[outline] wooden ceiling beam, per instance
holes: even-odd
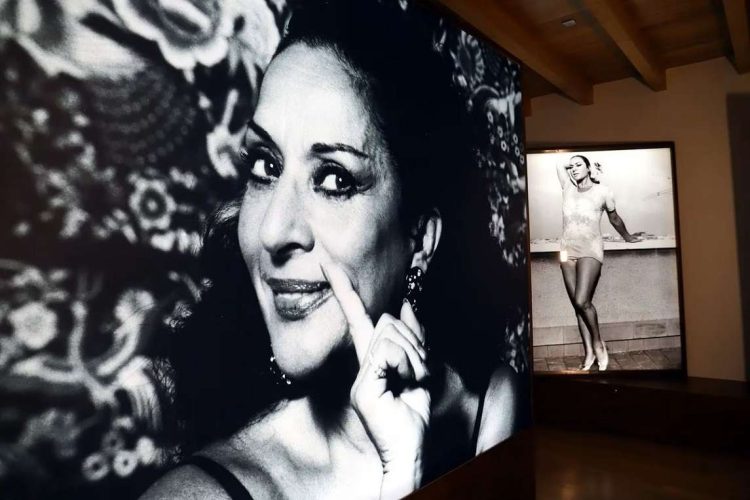
[[[750,70],[750,33],[748,17],[748,0],[723,0],[724,9],[733,49],[736,69],[740,73],[744,73]]]
[[[621,0],[584,0],[584,4],[593,16],[637,70],[647,85],[652,89],[657,91],[666,89],[666,74],[665,69],[650,44],[643,36],[635,22],[625,9]]]
[[[577,70],[552,49],[541,42],[540,38],[531,25],[508,12],[495,0],[434,0],[443,6],[480,32],[559,89],[565,95],[579,104],[591,104],[593,100],[593,85]]]

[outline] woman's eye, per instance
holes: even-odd
[[[273,177],[277,176],[277,169],[275,164],[271,161],[265,158],[256,158],[253,162],[250,173],[254,175],[260,177]]]
[[[249,176],[257,182],[264,183],[270,183],[281,175],[281,169],[278,162],[268,154],[260,152],[243,152],[241,155],[243,162],[249,170]]]
[[[348,173],[345,169],[338,167],[330,167],[325,169],[317,176],[316,183],[316,188],[328,195],[339,196],[351,195],[356,188],[356,182],[352,175]]]
[[[331,173],[331,174],[326,175],[323,181],[319,186],[330,191],[338,191],[345,190],[351,186],[351,181],[343,176],[344,175]]]

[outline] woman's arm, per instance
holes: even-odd
[[[623,238],[626,242],[631,243],[641,241],[641,238],[635,236],[628,232],[624,222],[617,212],[615,206],[614,194],[609,188],[605,197],[605,206],[609,220],[612,225]]]
[[[622,218],[617,214],[616,210],[612,210],[607,212],[609,220],[612,225],[623,238],[626,242],[631,243],[640,241],[642,239],[629,233]]]
[[[558,163],[556,167],[558,179],[560,183],[561,188],[564,190],[567,184],[573,182],[570,176],[568,162],[561,162],[563,163]]]

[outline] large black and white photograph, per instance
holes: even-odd
[[[683,365],[678,242],[675,214],[673,145],[667,142],[635,145],[565,148],[530,151],[528,157],[533,343],[534,372],[567,372],[576,373],[612,370],[680,370]]]
[[[424,2],[401,0],[157,0],[0,0],[0,463],[0,497],[12,499],[315,498],[401,498],[501,442],[530,424],[530,376],[527,187],[519,65]],[[627,227],[663,234],[633,216]]]

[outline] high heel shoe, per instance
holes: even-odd
[[[599,369],[599,371],[606,371],[608,366],[609,358],[609,356],[605,346],[601,346],[603,347],[603,354],[600,360],[599,355],[595,353],[596,358]]]
[[[584,360],[579,367],[579,370],[584,371],[589,371],[597,359],[596,357],[592,357],[590,361],[586,362],[584,358]]]

